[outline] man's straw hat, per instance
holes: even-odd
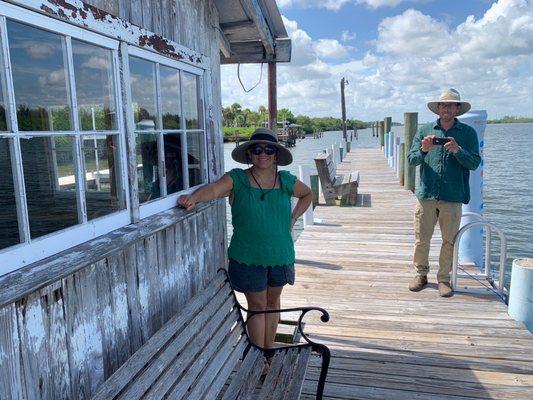
[[[437,108],[439,103],[459,103],[461,107],[457,115],[461,115],[469,111],[471,107],[470,103],[463,101],[461,101],[459,92],[452,88],[450,88],[442,93],[439,99],[440,100],[428,102],[427,105],[428,107],[433,113],[438,114]]]

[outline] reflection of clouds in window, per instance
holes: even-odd
[[[197,76],[191,73],[183,72],[182,78],[183,92],[183,96],[184,114],[186,122],[186,127],[189,129],[195,129],[199,128],[198,117],[198,108],[197,85]]]
[[[82,130],[97,130],[116,129],[116,112],[114,88],[113,81],[112,56],[111,51],[88,43],[73,40],[72,44],[73,60],[76,84],[76,89],[79,112],[80,125]]]
[[[179,71],[175,69],[164,66],[160,66],[160,78],[163,125],[163,129],[180,129],[180,123],[179,80]]]
[[[65,70],[64,38],[60,35],[56,34],[13,21],[7,19],[7,27],[18,120],[20,130],[66,130],[71,129],[69,100]]]
[[[132,98],[132,103],[134,114],[134,120],[137,125],[136,129],[153,129],[152,126],[155,126],[156,114],[155,81],[155,64],[151,62],[139,59],[134,57],[130,57],[130,78]],[[151,120],[151,123],[146,122]],[[141,124],[142,121],[146,123]]]

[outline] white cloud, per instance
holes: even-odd
[[[332,63],[324,48],[328,48],[326,40],[313,38],[299,27],[296,21],[284,20],[293,44],[293,63],[278,65],[278,108],[288,107],[296,114],[302,113],[313,116],[337,115],[339,99],[339,81],[344,75],[350,83],[346,90],[348,117],[366,120],[380,119],[389,114],[396,121],[402,121],[404,112],[417,111],[421,122],[434,118],[424,103],[437,97],[444,88],[456,87],[464,98],[471,102],[474,108],[487,110],[491,119],[507,115],[531,115],[533,84],[533,0],[499,0],[492,5],[481,18],[468,17],[455,28],[446,23],[413,9],[383,20],[378,28],[378,34],[371,49],[361,59],[350,59],[348,54],[344,63]],[[254,108],[267,104],[267,89],[266,67],[261,87],[246,95],[238,85],[234,67],[223,67],[223,105],[236,101],[244,106]],[[259,66],[246,66],[245,70],[241,69],[243,79],[249,87],[258,80]]]
[[[347,30],[343,30],[341,36],[341,40],[345,42],[348,41],[354,40],[357,38],[357,34],[355,32],[351,32]]]
[[[383,6],[394,7],[403,2],[408,1],[418,1],[416,0],[278,0],[277,2],[280,8],[285,9],[294,7],[307,8],[325,8],[331,10],[337,11],[343,7],[346,3],[362,4],[372,8],[378,8]]]
[[[315,52],[319,57],[326,58],[340,58],[346,56],[348,53],[345,47],[336,40],[334,39],[319,39],[314,45]]]

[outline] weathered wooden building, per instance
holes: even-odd
[[[218,201],[200,206],[193,213],[175,208],[178,195],[219,177],[223,172],[221,120],[220,64],[240,62],[269,63],[270,76],[275,78],[275,62],[290,61],[290,45],[275,0],[94,0],[85,3],[77,0],[0,0],[0,340],[0,399],[85,399],[195,294],[226,261],[225,202]]]

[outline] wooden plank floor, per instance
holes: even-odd
[[[357,149],[349,153],[338,170],[360,170],[360,207],[332,207],[320,206],[315,209],[315,225],[306,228],[296,242],[296,285],[285,290],[282,296],[282,306],[320,305],[331,313],[331,321],[325,325],[315,317],[309,317],[306,327],[312,338],[330,346],[333,356],[325,392],[327,399],[533,399],[533,336],[507,315],[506,305],[490,290],[472,294],[459,292],[449,299],[439,297],[436,288],[436,268],[440,243],[438,229],[431,252],[430,286],[417,294],[408,291],[408,283],[414,274],[411,262],[414,237],[412,223],[415,195],[399,186],[398,181],[378,149]],[[318,373],[319,359],[314,359],[308,370],[302,398],[313,399]],[[483,288],[482,284],[467,279],[458,281],[463,286]]]

